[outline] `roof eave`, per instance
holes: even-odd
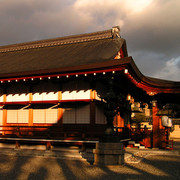
[[[111,59],[113,60],[106,61],[102,63],[102,62],[97,63],[93,64],[84,65],[69,67],[53,69],[47,69],[36,71],[22,72],[18,73],[4,74],[0,74],[0,76],[1,80],[6,79],[10,79],[15,78],[19,79],[36,76],[41,77],[45,76],[49,76],[57,74],[62,75],[72,74],[91,73],[99,71],[112,70],[116,68],[119,68],[119,70],[128,69],[128,73],[127,74],[125,73],[128,79],[138,87],[144,90],[148,93],[148,92],[152,92],[156,94],[159,93],[180,93],[180,82],[176,82],[156,79],[154,78],[150,78],[145,76],[141,73],[131,57],[127,57],[117,60]]]

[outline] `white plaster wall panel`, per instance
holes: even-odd
[[[90,87],[89,83],[81,80],[76,80],[72,82],[69,82],[63,85],[62,98],[62,100],[68,100],[85,99],[90,99]]]
[[[46,109],[46,116],[45,120],[46,118],[46,123],[49,123],[56,124],[58,120],[58,109]]]
[[[88,104],[89,105],[85,105],[77,106],[76,111],[76,123],[79,124],[89,124],[90,122],[90,105]]]
[[[33,96],[33,101],[47,101],[54,100],[58,100],[58,92],[43,92],[39,93],[34,93]]]
[[[74,91],[66,91],[62,93],[62,100],[74,100],[76,95],[76,92]]]
[[[7,123],[18,123],[18,110],[7,110]]]
[[[0,102],[3,102],[3,95],[4,94],[0,95]]]
[[[43,101],[47,101],[50,100],[48,101],[53,100],[58,100],[58,92],[44,92],[43,91],[42,96]]]
[[[18,123],[28,123],[29,117],[29,110],[27,109],[23,110],[18,110]]]
[[[66,124],[74,124],[76,121],[76,111],[74,107],[72,108],[64,108],[63,111],[64,111],[63,114],[63,123]]]
[[[103,107],[99,106],[101,105],[96,105],[95,114],[96,114],[95,117],[96,118],[95,123],[98,124],[106,124],[106,118],[104,114],[104,111]]]
[[[29,101],[29,95],[24,93],[22,94],[8,94],[7,97],[6,101],[8,102],[12,102],[25,101]]]
[[[79,99],[90,99],[90,90],[79,90],[81,91],[76,91],[76,97],[74,98]]]
[[[15,97],[15,101],[29,101],[29,94],[22,93],[24,94],[16,94]]]
[[[9,102],[13,102],[13,98],[14,100],[13,95],[14,94],[9,94],[8,96],[7,94],[6,101]]]
[[[45,110],[43,109],[34,109],[33,112],[33,123],[45,123]]]
[[[86,99],[90,99],[90,90],[85,90],[87,91],[83,90],[79,90],[81,91],[66,91],[62,93],[62,100],[79,100]]]
[[[32,97],[33,101],[42,101],[43,99],[43,94],[41,93],[34,93],[33,95],[33,99]]]

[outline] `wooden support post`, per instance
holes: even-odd
[[[63,108],[60,107],[60,103],[59,103],[58,110],[58,125],[62,125],[63,123]],[[62,91],[58,91],[58,98],[59,102],[62,100]]]
[[[29,112],[29,120],[28,124],[29,126],[33,126],[33,110],[31,106],[30,105]],[[30,82],[29,87],[29,102],[30,104],[33,100],[33,86]],[[31,134],[33,133],[31,132],[30,132]]]
[[[59,108],[58,106],[58,124],[61,125],[63,124],[63,108]]]
[[[33,126],[33,109],[31,108],[29,108],[29,121],[28,125],[31,126]]]
[[[3,109],[3,120],[2,125],[5,126],[7,122],[7,109]],[[7,98],[6,91],[7,91],[5,88],[3,96],[3,102],[6,102]],[[4,132],[3,130],[2,133],[4,136],[6,134],[5,130]],[[5,128],[3,126],[2,130]]]
[[[7,109],[3,109],[3,121],[2,125],[5,126],[6,126],[7,120]],[[8,128],[4,127],[1,129],[3,130],[2,133],[4,136],[6,133],[6,132],[5,130],[4,132],[5,128],[7,129]]]
[[[28,124],[29,126],[33,126],[33,109],[31,108],[29,108],[29,120]],[[31,136],[33,136],[33,131],[31,127],[31,131],[30,131],[27,133]]]
[[[96,98],[96,91],[91,89],[90,94],[90,100],[91,98],[90,107],[90,123],[93,127],[95,124],[95,101],[94,101]]]
[[[155,101],[151,102],[153,103],[152,107],[152,111],[153,127],[153,135],[152,139],[153,143],[152,142],[153,148],[159,148],[160,146],[160,136],[159,132],[160,134],[159,127],[159,116],[157,116],[158,109],[157,104],[157,102]]]
[[[33,126],[33,110],[31,106],[30,105],[29,112],[29,117],[28,126]],[[33,100],[32,88],[30,85],[29,89],[30,93],[29,91],[29,102],[30,104]],[[30,131],[27,133],[31,136],[33,136],[33,132],[31,131]]]

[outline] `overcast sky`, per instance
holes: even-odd
[[[158,78],[171,80],[180,81],[180,0],[0,0],[0,45],[5,45],[15,43],[45,39],[59,37],[68,35],[99,31],[109,29],[114,26],[120,25],[121,30],[121,35],[127,42],[127,46],[129,55],[132,56],[140,71],[145,75]]]

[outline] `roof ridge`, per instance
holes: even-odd
[[[90,33],[81,34],[77,35],[68,36],[56,38],[51,39],[41,40],[29,42],[14,44],[12,45],[0,46],[0,53],[3,52],[9,52],[23,50],[39,48],[54,46],[64,45],[66,44],[79,43],[89,41],[98,40],[102,39],[113,38],[113,28],[112,29],[101,31]],[[113,27],[115,28],[117,28],[118,27]]]

